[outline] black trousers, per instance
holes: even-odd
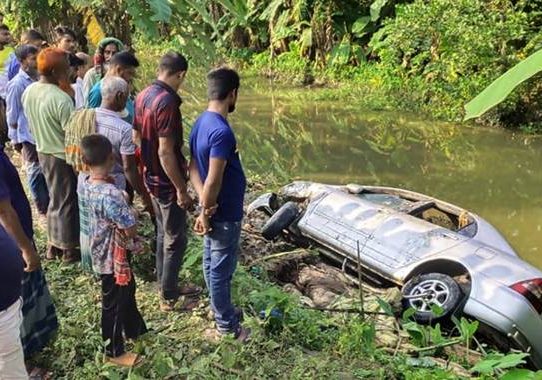
[[[145,323],[137,307],[135,296],[136,283],[133,274],[131,280],[128,285],[124,286],[115,285],[115,279],[113,274],[106,275],[101,275],[102,295],[102,318],[101,323],[103,340],[109,342],[106,346],[106,354],[110,357],[116,357],[125,353],[124,344],[124,337],[130,339],[134,339],[147,332]]]
[[[157,241],[156,254],[156,260],[157,280],[161,290],[161,295],[164,300],[174,300],[178,298],[180,294],[179,285],[179,274],[187,244],[187,230],[186,211],[180,208],[175,201],[165,202],[153,196],[151,198],[156,218]]]

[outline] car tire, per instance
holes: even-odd
[[[461,304],[464,297],[460,287],[454,279],[447,275],[439,273],[430,273],[417,276],[411,279],[404,285],[402,290],[403,298],[402,302],[404,309],[412,308],[416,311],[413,316],[416,321],[425,324],[447,319],[458,309]],[[432,305],[438,305],[442,310],[441,315],[436,315],[432,309]]]
[[[262,236],[268,240],[272,240],[276,237],[285,229],[289,227],[299,214],[299,209],[296,203],[291,201],[286,203],[275,212],[267,222],[262,229]]]

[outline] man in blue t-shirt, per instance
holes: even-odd
[[[136,75],[136,71],[139,66],[139,62],[135,56],[128,52],[121,52],[114,55],[111,59],[108,70],[105,76],[114,76],[123,78],[129,85],[131,85]],[[101,88],[103,79],[94,85],[88,94],[84,94],[87,99],[86,108],[98,108],[101,106],[102,100]],[[132,125],[134,121],[134,101],[129,97],[127,101],[125,110],[121,115],[122,119]]]
[[[17,379],[28,378],[24,363],[24,357],[20,334],[22,300],[21,302],[23,271],[30,272],[40,269],[40,259],[30,238],[32,231],[31,209],[16,170],[3,150],[0,146],[0,370],[1,378]]]
[[[244,342],[251,332],[241,326],[242,311],[233,305],[231,299],[231,281],[236,268],[243,212],[243,204],[246,185],[246,180],[239,157],[235,135],[227,120],[228,114],[235,110],[240,80],[239,75],[233,70],[226,68],[220,68],[210,72],[207,77],[208,83],[208,108],[197,120],[190,135],[191,160],[190,165],[190,179],[198,195],[202,210],[195,223],[194,230],[198,235],[204,235],[204,254],[203,259],[204,275],[216,321],[217,329],[205,332],[210,338],[217,338],[225,334],[233,334],[236,339]]]

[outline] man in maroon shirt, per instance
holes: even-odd
[[[180,109],[182,101],[177,93],[185,77],[188,67],[188,61],[180,54],[171,52],[161,57],[157,80],[139,94],[135,104],[135,129],[139,132],[141,140],[141,155],[144,167],[144,179],[151,196],[157,224],[157,240],[156,259],[157,279],[161,289],[161,311],[173,311],[180,296],[184,295],[188,296],[200,293],[202,289],[191,286],[178,287],[178,276],[187,242],[186,210],[191,207],[193,201],[187,191],[187,162],[182,152],[183,138],[182,119]]]

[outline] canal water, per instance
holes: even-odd
[[[237,109],[231,116],[231,123],[238,136],[239,147],[244,165],[251,172],[265,178],[270,176],[285,181],[289,179],[303,179],[335,184],[353,183],[399,187],[416,191],[456,204],[485,218],[500,230],[522,258],[542,269],[542,139],[504,130],[438,122],[405,112],[376,111],[361,108],[352,100],[325,100],[329,91],[324,89],[299,89],[275,86],[266,80],[251,78],[241,89]],[[188,89],[184,96],[184,111],[188,125],[205,106],[205,89],[200,85]]]

